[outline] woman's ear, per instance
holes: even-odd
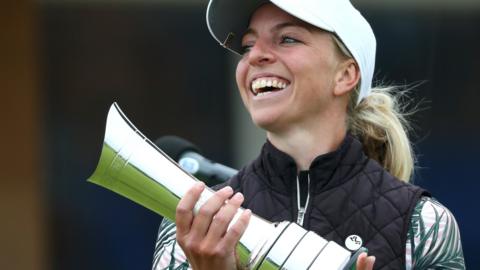
[[[339,64],[335,79],[335,83],[334,96],[341,96],[346,94],[350,92],[359,83],[360,77],[360,71],[357,64],[354,60],[350,58]]]

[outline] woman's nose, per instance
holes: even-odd
[[[250,48],[249,57],[249,61],[251,65],[262,65],[271,63],[275,61],[275,56],[272,52],[270,47],[266,44],[260,41],[258,41]]]

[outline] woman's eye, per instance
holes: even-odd
[[[244,54],[250,51],[252,46],[253,45],[242,45],[241,48],[241,53]]]
[[[286,43],[288,44],[300,42],[298,40],[291,37],[286,36],[282,36],[281,41],[281,43]]]

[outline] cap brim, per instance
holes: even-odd
[[[244,1],[232,0],[211,0],[207,8],[207,25],[212,36],[223,46],[228,49],[229,49],[238,54],[242,54],[241,41],[243,34],[247,28],[249,23],[250,17],[255,10],[261,5],[271,1],[265,0],[248,0]]]
[[[207,25],[210,32],[215,39],[224,47],[238,54],[242,54],[241,39],[248,26],[251,17],[254,11],[263,4],[267,3],[271,3],[290,14],[308,23],[325,30],[333,32],[333,28],[322,19],[316,16],[295,3],[295,1],[273,0],[215,0],[211,0],[208,5],[206,15]]]

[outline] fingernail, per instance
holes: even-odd
[[[221,189],[223,190],[221,191],[229,193],[233,192],[233,189],[229,186],[227,186]]]
[[[204,183],[200,181],[199,180],[196,184],[195,182],[195,187],[196,189],[200,189],[204,187]]]
[[[250,219],[252,215],[252,211],[250,209],[246,209],[244,212],[244,216],[245,214],[248,218],[249,219]]]
[[[243,194],[239,192],[235,194],[232,199],[239,200],[243,200]]]

